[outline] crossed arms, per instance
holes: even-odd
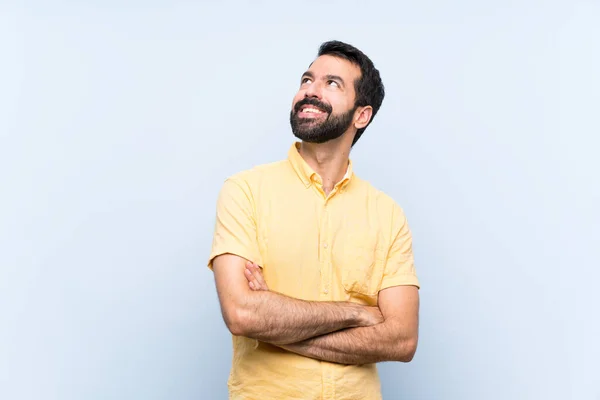
[[[380,291],[377,307],[364,306],[349,302],[328,302],[299,300],[269,291],[257,266],[238,256],[231,254],[224,254],[214,258],[213,267],[221,309],[225,322],[232,334],[256,339],[304,356],[326,361],[344,364],[363,364],[390,361],[410,362],[417,348],[419,296],[416,286],[395,286]]]

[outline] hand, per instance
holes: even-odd
[[[365,311],[363,317],[363,322],[360,326],[371,326],[379,324],[384,322],[384,318],[378,306],[367,306],[363,308]]]
[[[256,264],[249,261],[246,263],[245,276],[248,281],[249,286],[251,290],[256,291],[264,290],[265,291],[270,291],[264,279],[261,268]]]

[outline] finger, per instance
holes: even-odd
[[[247,269],[249,269],[252,273],[255,279],[260,283],[264,282],[263,276],[262,273],[262,269],[258,264],[251,262],[249,262]]]
[[[248,262],[247,265],[247,269],[254,273],[258,272],[260,273],[262,272],[262,268],[257,264],[253,262]]]
[[[253,276],[255,280],[260,286],[261,290],[269,290],[269,289],[264,278],[264,276],[261,269],[260,268],[256,268],[251,272],[253,272]]]
[[[262,287],[266,290],[268,290],[268,288],[264,279],[264,275],[262,274],[262,270],[258,269],[256,269],[253,273],[254,276],[256,280],[260,285]]]
[[[246,264],[246,268],[250,269],[251,270],[256,268],[260,268],[257,264],[251,261],[247,261]]]
[[[246,264],[246,268],[253,272],[256,271],[261,271],[261,267],[257,264],[249,261]]]
[[[256,279],[253,274],[250,270],[246,268],[245,271],[245,276],[249,283],[249,286],[253,289],[257,291],[260,285],[256,280]]]
[[[245,267],[244,274],[246,278],[249,282],[253,280],[254,278],[252,273],[250,269]]]
[[[254,285],[254,290],[264,290],[268,291],[269,289],[265,282],[264,277],[262,273],[262,268],[257,264],[253,262],[248,260],[246,263],[246,270],[250,272],[250,276],[246,272],[246,276],[249,282],[252,281]]]
[[[255,263],[251,263],[249,268],[248,269],[256,275],[262,272],[262,268],[257,264]]]
[[[249,262],[249,269],[253,270],[254,269],[260,269],[260,266],[257,264],[253,262]]]

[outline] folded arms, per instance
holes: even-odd
[[[417,347],[419,296],[416,286],[397,286],[384,289],[379,293],[378,307],[364,306],[349,302],[306,301],[292,298],[268,290],[259,267],[238,256],[224,253],[213,260],[213,267],[221,309],[225,322],[232,334],[256,339],[301,355],[325,361],[347,364],[364,364],[385,361],[398,361],[407,362],[412,359]]]

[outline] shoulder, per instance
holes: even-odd
[[[383,212],[396,213],[405,213],[399,202],[386,192],[376,187],[370,182],[355,175],[353,179],[355,179],[355,184],[359,190],[361,192]]]
[[[356,186],[361,196],[364,196],[367,203],[367,209],[370,217],[377,221],[377,226],[390,237],[396,237],[399,232],[408,228],[408,219],[402,206],[393,196],[376,187],[370,182],[361,178],[356,177]]]

